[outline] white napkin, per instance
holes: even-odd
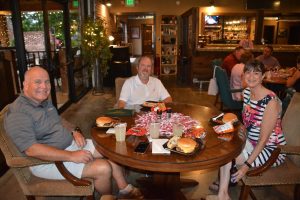
[[[108,134],[115,134],[115,129],[114,128],[110,128],[105,132]]]
[[[163,144],[164,144],[169,140],[167,139],[152,139],[152,154],[170,154],[170,151],[165,149],[164,150]]]

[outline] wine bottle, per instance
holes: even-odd
[[[232,165],[230,171],[230,184],[231,186],[235,186],[237,183],[233,178],[233,174],[234,174],[238,171],[236,166],[236,162],[234,158],[232,161]]]

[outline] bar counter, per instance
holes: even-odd
[[[207,51],[229,51],[229,52],[234,50],[235,47],[239,45],[237,44],[209,44],[202,48],[197,48],[196,51],[204,52]],[[281,45],[275,44],[277,45],[270,45],[273,47],[274,51],[274,53],[279,52],[291,52],[291,51],[300,53],[300,45]],[[250,50],[255,53],[256,52],[262,52],[264,45],[254,45],[254,48]]]
[[[190,63],[191,63],[187,79],[190,84],[192,84],[193,77],[199,80],[209,80],[213,75],[213,69],[211,63],[213,59],[224,59],[228,54],[232,52],[237,45],[235,44],[209,44],[202,48],[196,48],[195,52],[191,58]],[[272,45],[274,49],[273,56],[277,58],[279,62],[282,67],[292,67],[296,66],[296,59],[299,54],[300,56],[300,45],[280,45]],[[264,45],[255,45],[253,49],[251,49],[255,57],[262,54],[263,49]]]

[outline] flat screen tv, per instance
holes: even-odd
[[[280,0],[245,0],[246,6],[246,10],[255,10],[264,9],[271,10],[279,10],[280,8]]]
[[[205,15],[205,24],[208,25],[212,25],[219,24],[219,19],[220,17],[216,15]]]

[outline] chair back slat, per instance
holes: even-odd
[[[10,166],[10,164],[13,158],[16,157],[22,156],[21,153],[20,153],[12,142],[8,135],[7,135],[5,130],[4,127],[4,117],[8,110],[8,104],[7,106],[3,108],[0,114],[0,143],[1,149],[4,155],[8,165]]]

